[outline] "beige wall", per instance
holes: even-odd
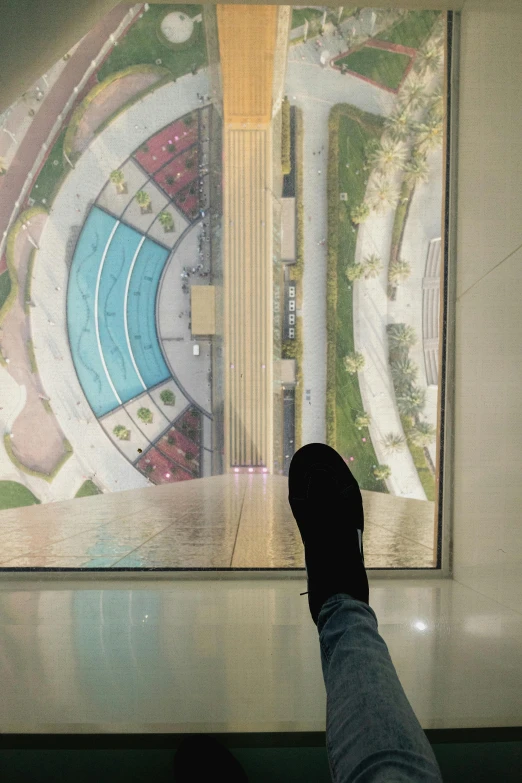
[[[522,132],[522,4],[517,0],[496,3],[489,0],[466,0],[462,14],[459,93],[456,276],[456,368],[454,494],[454,579],[522,613],[522,487],[520,459],[522,448],[522,329],[521,322],[522,294]]]

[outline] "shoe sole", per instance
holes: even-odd
[[[330,474],[336,483],[338,488],[337,498],[347,498],[348,502],[351,494],[358,493],[361,503],[362,499],[358,483],[346,463],[336,450],[326,444],[320,443],[310,443],[300,448],[293,456],[290,464],[288,478],[288,497],[292,512],[302,534],[303,516],[309,508],[307,495],[308,491],[308,479],[311,469],[316,468],[326,469]],[[361,555],[364,564],[363,536],[364,528],[364,514],[362,520],[357,528]]]

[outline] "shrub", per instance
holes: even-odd
[[[290,118],[290,104],[286,95],[282,104],[282,137],[281,144],[282,166],[282,171],[283,175],[288,175],[291,171],[291,157]]]
[[[146,424],[151,424],[153,421],[153,415],[150,409],[144,407],[140,407],[137,413],[138,418]]]
[[[129,440],[131,434],[129,429],[122,425],[116,425],[113,430],[114,435],[118,438],[122,440]]]
[[[169,389],[164,389],[160,394],[160,398],[165,405],[173,406],[175,403],[176,398],[174,393]]]

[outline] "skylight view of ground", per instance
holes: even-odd
[[[8,509],[235,473],[287,475],[293,453],[307,442],[327,442],[342,454],[363,490],[423,501],[432,515],[425,546],[413,548],[408,565],[434,567],[437,498],[444,268],[445,69],[446,13],[347,7],[141,5],[117,7],[0,117],[0,504],[0,526]],[[37,563],[11,553],[0,559],[0,567],[68,565],[66,556]],[[118,555],[95,564],[110,567],[147,565]]]

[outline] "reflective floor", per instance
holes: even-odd
[[[309,613],[304,580],[251,578],[241,581],[229,579],[177,579],[171,574],[164,580],[100,580],[65,582],[58,577],[44,583],[36,577],[0,582],[0,632],[3,644],[0,659],[0,731],[5,732],[99,733],[106,732],[302,732],[325,731],[326,701],[317,633]],[[408,699],[424,729],[520,725],[522,673],[516,665],[522,631],[521,615],[452,580],[378,580],[370,578],[370,603]]]
[[[0,524],[0,568],[126,568],[304,568],[304,551],[299,531],[288,504],[288,481],[286,477],[254,475],[223,475],[174,485],[102,495],[58,503],[3,511]],[[432,503],[362,490],[365,518],[364,550],[366,568],[434,568],[436,564]]]

